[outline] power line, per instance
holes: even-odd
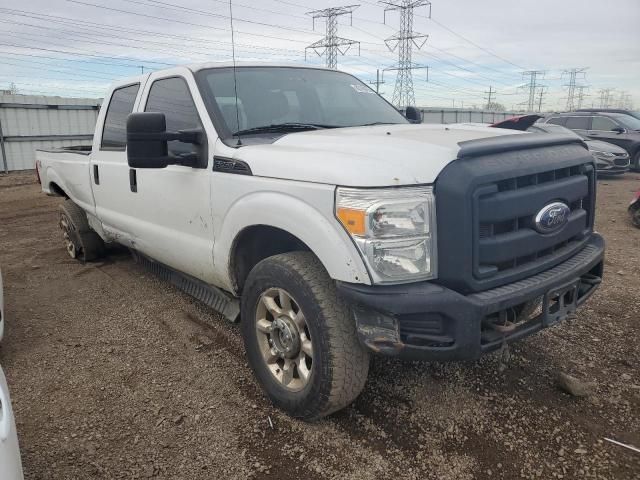
[[[400,31],[384,41],[391,52],[398,51],[398,62],[394,65],[385,69],[397,71],[392,103],[399,108],[404,108],[415,105],[415,96],[413,86],[412,70],[426,68],[428,73],[428,67],[414,63],[412,59],[412,51],[414,46],[419,50],[427,41],[428,35],[416,33],[413,28],[414,9],[424,6],[429,8],[431,14],[431,3],[427,0],[385,0],[380,2],[388,6],[384,9],[384,18],[386,24],[386,12],[396,10],[400,12]]]
[[[338,53],[345,55],[352,45],[360,45],[360,42],[354,40],[343,38],[338,36],[338,17],[348,14],[352,23],[352,12],[360,5],[350,5],[341,7],[334,7],[318,10],[310,11],[307,14],[313,17],[313,26],[315,31],[315,20],[321,18],[326,18],[326,32],[324,38],[313,43],[305,48],[305,60],[307,50],[312,49],[320,56],[325,55],[327,68],[333,69],[337,69],[337,59]]]

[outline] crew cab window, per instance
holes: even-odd
[[[618,126],[614,121],[606,117],[598,116],[593,117],[591,130],[610,131]]]
[[[573,117],[568,117],[565,126],[570,129],[581,129],[586,130],[590,128],[590,123],[591,117],[585,116],[577,116]]]
[[[565,117],[552,117],[545,123],[547,123],[564,126],[566,123],[567,118]]]
[[[185,79],[174,77],[155,81],[151,87],[144,112],[165,113],[167,131],[173,132],[190,129],[201,128],[201,124],[196,107]],[[168,146],[169,154],[180,155],[197,152],[194,145],[177,141],[169,141]]]
[[[110,150],[124,150],[126,146],[126,121],[128,116],[133,110],[135,101],[139,88],[139,84],[135,84],[115,90],[110,100],[105,118],[101,142],[101,149]]]

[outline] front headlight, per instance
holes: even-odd
[[[596,159],[607,160],[612,160],[615,156],[615,154],[608,152],[594,150],[590,152]]]
[[[336,192],[336,216],[354,240],[364,259],[375,283],[398,283],[436,278],[435,227],[435,207],[432,187],[421,186],[389,189],[374,189],[338,188]]]

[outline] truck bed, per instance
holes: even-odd
[[[92,191],[92,182],[90,168],[91,146],[70,146],[58,149],[36,150],[36,164],[42,185],[43,191],[49,195],[58,195],[67,196],[72,199],[82,208],[89,212],[94,212],[94,203]]]

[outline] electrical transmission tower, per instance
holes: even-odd
[[[532,113],[535,109],[536,101],[536,94],[539,89],[544,89],[544,87],[537,82],[540,77],[544,77],[546,71],[535,70],[532,70],[523,72],[523,77],[529,77],[529,80],[527,84],[521,86],[521,88],[528,88],[528,98],[527,102],[522,103],[527,105],[527,111]]]
[[[383,79],[381,78],[379,69],[377,69],[376,72],[376,80],[374,81],[369,81],[369,84],[375,85],[376,87],[376,93],[380,93],[379,91],[380,85],[384,84],[385,83]]]
[[[584,92],[584,91],[590,87],[586,85],[576,85],[576,88],[577,92],[575,96],[577,97],[577,109],[578,109],[582,108],[585,97],[590,96]]]
[[[315,31],[315,21],[319,18],[326,18],[326,31],[325,36],[322,40],[317,41],[305,48],[305,61],[308,48],[314,50],[318,56],[325,55],[327,68],[333,69],[337,69],[337,59],[338,53],[345,55],[352,45],[358,45],[358,56],[360,53],[360,42],[344,38],[338,36],[338,17],[344,15],[349,15],[352,24],[352,12],[360,5],[348,5],[350,6],[335,7],[312,11],[307,13],[313,17],[313,27]]]
[[[630,109],[632,108],[631,103],[632,96],[625,91],[621,91],[619,95],[618,108],[623,109]]]
[[[605,89],[601,89],[598,91],[600,95],[600,103],[599,107],[602,108],[610,108],[612,103],[613,97],[613,93],[615,89],[611,88],[607,88]]]
[[[576,83],[577,78],[581,77],[583,80],[585,77],[585,73],[588,67],[582,68],[574,68],[562,71],[562,76],[566,75],[570,76],[569,77],[568,83],[564,85],[567,89],[567,96],[566,111],[573,111],[575,108],[575,96],[577,84]]]
[[[425,6],[429,8],[429,19],[431,15],[431,3],[427,0],[384,0],[379,2],[386,6],[384,13],[384,21],[385,25],[387,11],[400,11],[400,30],[395,34],[384,41],[391,52],[398,51],[398,63],[385,69],[385,71],[397,71],[392,103],[400,109],[415,105],[415,97],[413,83],[412,70],[426,68],[428,77],[428,67],[414,63],[412,59],[412,47],[419,49],[426,43],[428,35],[413,32],[414,9]]]

